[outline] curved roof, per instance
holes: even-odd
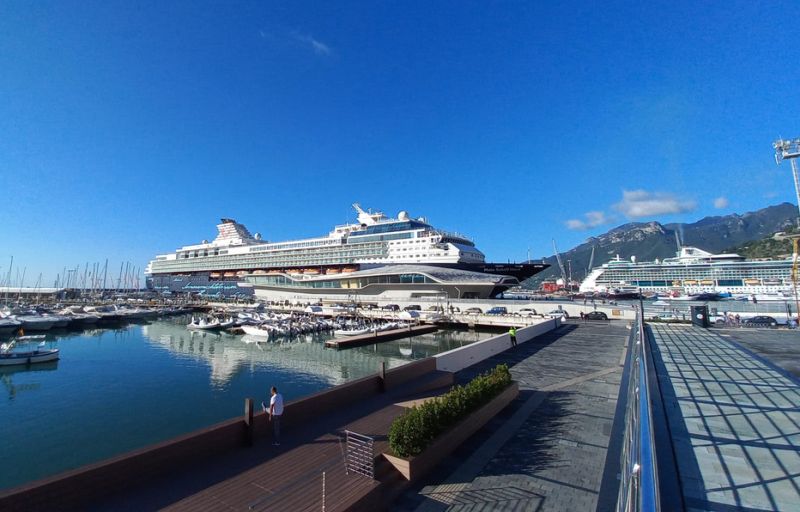
[[[342,274],[318,276],[308,280],[324,280],[398,274],[422,274],[442,283],[454,282],[495,284],[500,283],[515,283],[519,281],[515,278],[510,276],[493,274],[443,267],[424,265],[388,265]]]

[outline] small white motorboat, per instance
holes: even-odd
[[[340,336],[353,336],[364,335],[373,331],[369,328],[361,328],[363,329],[341,330],[335,330],[333,335]]]
[[[0,345],[0,366],[25,365],[54,361],[59,358],[59,349],[42,349],[43,344],[35,350],[31,351],[12,351],[14,342]]]
[[[243,325],[242,328],[246,335],[255,336],[263,338],[269,338],[272,334],[272,329],[267,329],[260,326]]]
[[[193,318],[191,323],[187,324],[187,328],[191,330],[217,330],[222,328],[222,324],[216,319],[209,321],[204,318],[198,319]]]

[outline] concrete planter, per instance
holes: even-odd
[[[395,469],[401,473],[406,480],[413,482],[425,475],[466,440],[476,432],[517,397],[519,392],[518,383],[514,381],[508,387],[488,403],[476,410],[438,437],[419,455],[408,458],[401,458],[385,453],[383,455]]]

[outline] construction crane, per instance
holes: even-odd
[[[553,246],[556,257],[561,274],[565,286],[566,288],[569,284],[566,271],[562,261],[561,256],[557,248],[555,239],[552,239]]]
[[[594,258],[595,254],[595,246],[592,246],[592,248],[589,261],[586,272],[586,276],[588,276],[591,271],[593,267]]]

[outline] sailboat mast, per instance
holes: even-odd
[[[108,264],[108,259],[106,259],[105,262],[103,276],[102,292],[105,293],[106,285],[107,272]]]
[[[13,266],[13,254],[11,257],[11,261],[6,281],[6,290],[4,302],[8,305],[8,294],[10,286],[11,274],[11,273]]]

